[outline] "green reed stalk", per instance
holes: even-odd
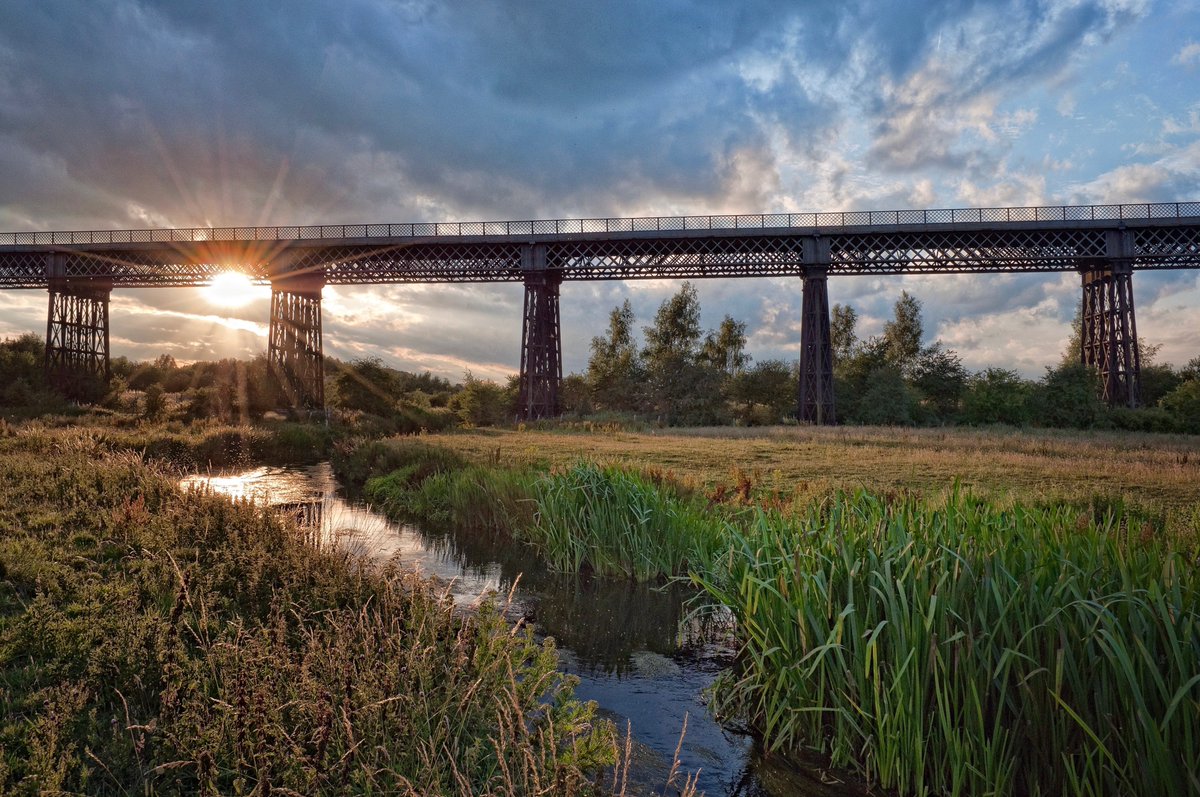
[[[717,712],[750,719],[772,749],[814,748],[831,756],[835,766],[852,766],[883,786],[908,794],[1181,794],[1200,790],[1200,592],[1194,566],[1185,554],[1154,541],[1132,542],[1112,517],[1098,524],[1065,508],[1002,510],[957,493],[936,506],[909,499],[891,503],[862,493],[838,496],[796,520],[761,511],[748,528],[733,530],[728,554],[712,568],[693,575],[696,582],[734,611],[745,647],[738,667],[723,678],[713,694]]]

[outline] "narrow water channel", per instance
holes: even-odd
[[[863,793],[819,771],[801,772],[758,754],[750,737],[721,727],[707,714],[702,694],[728,662],[730,651],[687,620],[686,593],[681,587],[659,589],[639,584],[550,573],[524,548],[479,534],[435,533],[390,521],[364,504],[342,498],[328,462],[305,468],[262,467],[240,472],[189,476],[181,481],[186,488],[201,487],[289,512],[321,531],[322,538],[378,560],[397,557],[402,566],[439,582],[464,609],[493,593],[512,596],[511,615],[528,620],[540,634],[554,637],[560,653],[560,668],[578,677],[577,697],[598,702],[601,711],[623,731],[628,723],[634,735],[634,761],[630,776],[641,793],[660,793],[673,759],[686,715],[687,727],[679,755],[683,772],[699,772],[699,788],[710,797],[846,797]]]

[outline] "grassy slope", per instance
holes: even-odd
[[[460,619],[422,584],[361,570],[343,554],[315,548],[288,525],[247,506],[211,496],[180,493],[172,479],[85,431],[0,428],[0,793],[365,793],[526,793],[555,782],[563,792],[579,792],[578,762],[611,760],[611,742],[587,709],[571,702],[552,649],[508,628],[495,612]],[[565,700],[550,711],[540,702],[549,695]]]
[[[665,470],[708,487],[737,480],[738,471],[752,477],[757,486],[799,498],[822,495],[835,488],[906,489],[933,496],[944,492],[957,480],[978,494],[1005,495],[1024,501],[1087,500],[1095,496],[1122,498],[1150,508],[1182,508],[1200,502],[1200,436],[1010,430],[774,427],[759,429],[715,428],[648,433],[479,430],[428,436],[428,441],[460,452],[476,462],[515,464],[541,462],[565,467],[582,457],[602,463],[620,463]]]

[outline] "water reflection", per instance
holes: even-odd
[[[578,697],[595,701],[621,729],[631,722],[635,734],[632,779],[641,784],[663,784],[687,716],[687,731],[679,754],[684,771],[700,771],[699,785],[706,794],[745,797],[849,795],[860,791],[823,783],[821,777],[799,773],[755,753],[750,737],[726,730],[709,718],[702,696],[728,661],[728,651],[718,646],[685,606],[693,594],[684,584],[651,585],[559,574],[548,571],[530,551],[489,529],[427,529],[391,522],[365,505],[343,499],[328,462],[305,468],[259,468],[235,474],[193,475],[182,480],[184,487],[202,487],[292,514],[307,527],[318,530],[321,538],[382,562],[395,559],[405,568],[441,582],[459,606],[470,606],[491,593],[514,594],[510,612],[533,623],[538,632],[556,638],[564,670],[579,677]]]

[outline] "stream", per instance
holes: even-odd
[[[402,567],[435,580],[464,610],[495,592],[500,603],[512,594],[509,617],[529,621],[538,634],[554,637],[560,656],[560,669],[578,677],[577,698],[596,701],[602,715],[612,720],[623,734],[628,723],[633,731],[633,758],[629,781],[642,794],[662,794],[686,717],[686,733],[679,751],[682,772],[699,773],[698,787],[710,797],[846,797],[865,793],[860,787],[840,782],[822,769],[801,771],[760,753],[750,736],[718,725],[706,711],[703,692],[729,662],[732,651],[690,620],[684,602],[691,594],[680,584],[668,588],[549,572],[526,548],[481,534],[435,533],[389,520],[363,503],[344,499],[328,462],[308,467],[261,467],[239,472],[188,475],[180,483],[186,488],[204,488],[292,513],[322,536],[362,555],[381,560],[397,557]]]

